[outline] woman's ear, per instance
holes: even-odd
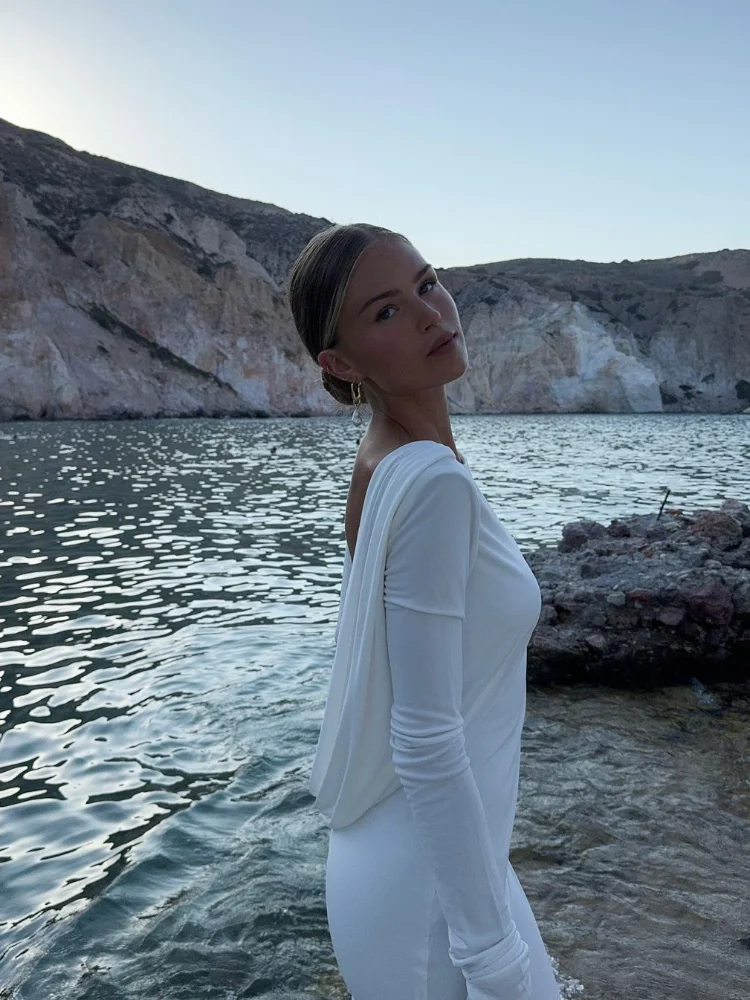
[[[335,377],[348,381],[361,381],[361,375],[349,365],[334,351],[330,349],[325,349],[318,354],[317,358],[319,366],[325,369]]]

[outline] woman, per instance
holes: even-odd
[[[310,787],[331,828],[326,873],[326,904],[333,948],[343,979],[355,1000],[560,1000],[555,976],[532,911],[508,858],[516,802],[526,685],[526,648],[542,607],[538,584],[517,546],[478,489],[452,436],[445,387],[468,369],[466,347],[455,303],[431,266],[405,237],[380,226],[335,225],[312,238],[294,263],[289,280],[289,302],[299,335],[322,372],[323,385],[341,403],[368,403],[373,413],[356,455],[345,519],[346,549],[334,666]]]

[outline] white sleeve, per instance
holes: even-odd
[[[462,634],[469,563],[474,484],[460,472],[446,469],[417,480],[414,504],[393,531],[386,558],[384,593],[387,647],[393,688],[390,745],[395,766],[437,884],[438,895],[448,927],[450,959],[467,978],[467,1000],[529,1000],[532,996],[529,949],[514,924],[506,899],[506,865],[495,860],[486,814],[465,748],[462,715]]]

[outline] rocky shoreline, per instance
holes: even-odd
[[[541,686],[582,683],[646,689],[675,684],[750,680],[750,507],[739,499],[726,499],[718,510],[698,509],[689,514],[680,508],[666,508],[662,512],[612,520],[608,526],[587,519],[566,523],[559,543],[543,546],[524,554],[539,583],[543,603],[539,621],[528,648],[528,682]]]

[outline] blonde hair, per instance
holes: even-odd
[[[356,264],[364,251],[372,244],[383,238],[395,238],[411,243],[405,236],[384,227],[362,223],[333,225],[312,237],[292,265],[289,276],[288,300],[297,332],[315,364],[320,367],[323,386],[340,403],[352,406],[352,382],[338,378],[319,366],[317,359],[319,352],[338,346],[337,327],[346,291]]]

